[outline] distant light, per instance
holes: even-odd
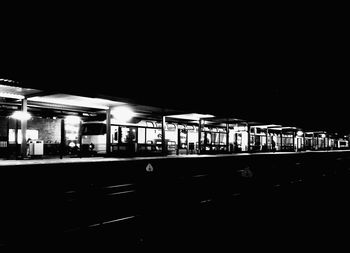
[[[75,116],[69,115],[71,116],[66,116],[65,119],[66,123],[69,124],[76,124],[80,123],[81,119],[79,116]]]
[[[0,92],[0,97],[8,98],[19,99],[24,99],[24,97],[25,96],[16,94],[10,93]]]
[[[0,79],[0,82],[5,82],[12,83],[16,83],[16,81],[8,79]]]
[[[303,134],[303,131],[299,131],[301,130],[297,131],[297,135],[299,136],[303,136],[304,132]]]
[[[212,118],[216,116],[210,114],[206,114],[190,113],[187,114],[170,115],[169,115],[166,117],[181,119],[197,121],[200,119]]]
[[[69,145],[69,147],[73,148],[77,145],[73,142],[71,142],[67,145]]]
[[[12,118],[19,120],[27,120],[31,118],[31,115],[27,112],[20,111],[16,111],[11,115],[11,119]]]
[[[324,134],[319,135],[322,137],[320,138],[325,138],[327,136]]]
[[[131,108],[124,106],[119,106],[121,107],[116,107],[111,110],[111,113],[114,118],[119,122],[127,122],[133,118],[136,114]]]

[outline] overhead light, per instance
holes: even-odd
[[[118,107],[116,107],[111,110],[111,113],[114,118],[119,122],[127,122],[133,118],[136,114],[130,107],[122,106]]]
[[[297,136],[303,136],[303,131],[299,131],[301,130],[297,131]]]
[[[188,114],[184,114],[170,115],[166,116],[168,117],[177,119],[181,119],[197,121],[200,119],[212,118],[216,116],[208,114],[189,113]]]
[[[11,115],[11,119],[12,118],[19,120],[27,120],[31,118],[31,115],[27,112],[20,111],[16,111]]]

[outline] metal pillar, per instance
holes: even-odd
[[[266,151],[270,150],[269,149],[268,144],[268,126],[266,129]]]
[[[79,146],[79,157],[82,158],[82,135],[83,134],[79,134],[78,138]],[[83,127],[82,122],[82,120],[80,120],[79,125],[79,129],[80,133],[82,133],[82,125]]]
[[[15,122],[15,155],[16,159],[18,156],[18,128],[19,128],[18,124],[19,120],[15,119],[14,118]]]
[[[226,123],[226,150],[229,154],[230,150],[228,149],[230,149],[229,136],[229,123]]]
[[[27,140],[26,136],[27,128],[27,119],[23,119],[25,118],[21,119],[21,131],[22,135],[21,150],[21,157],[23,158],[27,157]],[[25,98],[23,99],[22,100],[22,110],[23,114],[26,114],[27,112],[27,99]]]
[[[60,151],[60,159],[62,159],[64,154],[65,144],[65,126],[64,119],[61,119],[61,136]]]
[[[293,151],[297,150],[296,149],[295,146],[295,142],[296,134],[294,130],[293,131],[293,143],[292,141],[293,145]]]
[[[281,128],[280,139],[280,149],[282,152],[283,148],[283,131]]]
[[[106,155],[109,155],[111,150],[111,141],[110,143],[111,135],[111,110],[109,107],[106,111]]]
[[[6,145],[7,149],[7,153],[6,155],[9,160],[10,155],[10,151],[9,138],[10,122],[10,117],[7,117],[7,145],[6,143],[7,147]]]
[[[202,127],[202,123],[203,125],[202,119],[199,119],[198,134],[198,154],[202,153],[201,152],[201,139]]]
[[[249,153],[251,149],[250,138],[250,130],[251,126],[247,123],[248,138],[248,151]]]
[[[166,146],[165,137],[165,133],[166,121],[166,117],[164,116],[162,116],[162,125],[161,123],[162,127],[162,155],[166,156],[167,154]]]

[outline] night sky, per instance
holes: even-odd
[[[3,47],[7,55],[1,78],[8,78],[17,80],[27,87],[89,95],[104,94],[135,100],[139,103],[247,119],[290,126],[296,126],[311,130],[324,130],[349,133],[348,107],[349,95],[346,88],[349,82],[348,73],[348,53],[347,39],[343,31],[327,24],[304,23],[283,25],[278,22],[267,24],[254,23],[249,25],[241,23],[223,26],[209,23],[201,24],[195,23],[167,26],[149,26],[139,23],[132,26],[86,26],[74,25],[66,29],[53,29],[49,31],[33,33],[28,31],[19,34],[19,38],[7,43]]]

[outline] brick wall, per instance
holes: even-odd
[[[44,140],[45,145],[46,144],[53,143],[60,143],[61,137],[61,120],[57,119],[48,119],[36,118],[32,118],[32,119],[28,121],[28,125],[27,128],[30,129],[35,129],[39,131],[39,139]]]
[[[52,143],[60,143],[61,137],[61,120],[59,119],[49,119],[37,118],[33,118],[29,120],[28,119],[27,128],[28,129],[33,129],[38,130],[38,138],[42,140],[47,144]],[[0,117],[0,136],[8,137],[7,136],[7,122],[9,120],[5,117]],[[10,120],[10,129],[15,129],[15,120],[11,119]],[[21,129],[21,125],[19,122],[18,128]]]

